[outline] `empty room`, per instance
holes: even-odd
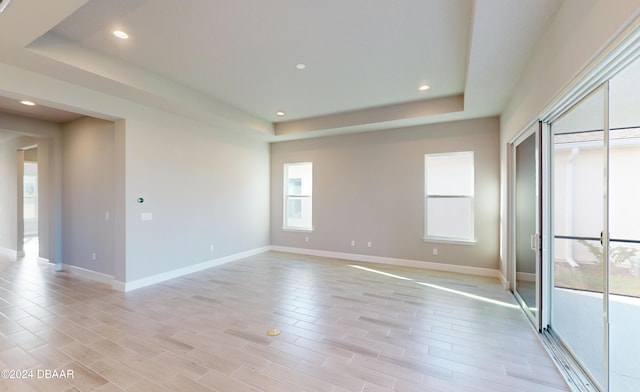
[[[640,311],[640,191],[640,0],[407,0],[402,2],[278,0],[273,1],[71,0],[0,0],[0,391],[371,391],[639,391]]]

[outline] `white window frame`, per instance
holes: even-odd
[[[283,195],[283,230],[290,231],[298,231],[309,232],[313,231],[313,216],[312,212],[313,208],[312,198],[313,188],[313,166],[312,162],[301,162],[297,163],[285,163],[284,166]],[[290,225],[287,218],[288,214],[289,199],[294,197],[298,199],[308,199],[311,206],[311,208],[308,226],[296,226]],[[309,166],[311,171],[311,184],[308,188],[309,192],[307,193],[289,194],[289,168],[296,166]]]
[[[475,192],[475,160],[473,151],[461,151],[459,152],[451,152],[443,153],[425,154],[424,199],[424,235],[423,240],[426,242],[439,242],[463,244],[476,244],[474,225],[475,207],[475,202],[474,198]],[[470,177],[465,181],[470,181],[470,192],[460,194],[448,193],[438,193],[432,192],[428,189],[429,161],[431,159],[456,157],[457,156],[466,156],[471,158],[472,165],[470,169]],[[467,224],[470,231],[468,236],[446,236],[430,234],[434,231],[429,225],[429,201],[433,199],[462,199],[469,199],[469,206],[470,210],[469,217]]]

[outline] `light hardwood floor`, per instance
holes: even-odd
[[[124,294],[113,290],[109,286],[64,273],[53,272],[49,266],[30,261],[12,261],[0,255],[0,369],[32,369],[34,378],[23,380],[0,380],[0,391],[212,391],[482,391],[520,391],[553,392],[569,390],[511,295],[492,279],[279,253],[267,253]],[[73,379],[38,379],[38,369],[73,370]],[[271,327],[282,331],[277,337],[266,336]]]

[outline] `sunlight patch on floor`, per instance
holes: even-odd
[[[501,306],[510,308],[519,309],[519,305],[511,304],[505,302],[469,293],[459,290],[449,288],[442,286],[429,283],[422,282],[416,281],[414,279],[393,274],[388,273],[374,269],[366,267],[355,265],[348,265],[351,267],[362,270],[394,278],[396,279],[412,281],[419,285],[443,291],[474,299]]]

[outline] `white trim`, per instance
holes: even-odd
[[[452,237],[424,237],[423,240],[424,242],[435,243],[444,243],[462,245],[474,245],[477,243],[476,239],[456,239]]]
[[[502,285],[505,290],[510,290],[510,286],[509,282],[501,270],[498,270],[499,275],[498,279],[499,279]]]
[[[155,284],[186,275],[231,262],[255,255],[267,252],[272,248],[268,246],[266,247],[258,248],[243,252],[207,261],[201,263],[146,277],[132,281],[123,283],[119,281],[114,282],[114,287],[122,291],[127,292]]]
[[[125,292],[126,287],[126,283],[121,281],[116,280],[114,279],[112,284],[112,288],[115,290],[123,292]]]
[[[425,261],[403,259],[357,254],[317,250],[278,246],[271,246],[272,251],[324,257],[338,259],[401,266],[465,274],[498,278],[503,282],[505,281],[500,271],[496,269],[492,269],[475,267],[447,264]]]
[[[54,264],[55,271],[63,271],[92,280],[104,283],[111,285],[114,290],[126,292],[166,281],[175,278],[193,273],[213,267],[235,261],[255,255],[267,252],[272,248],[268,246],[266,247],[258,248],[189,266],[139,279],[129,282],[123,282],[115,279],[113,276],[70,265],[66,264]]]
[[[85,278],[107,284],[112,285],[113,281],[113,276],[83,268],[67,264],[62,264],[62,270],[60,271],[68,272],[74,275],[80,276]]]
[[[313,232],[314,229],[312,228],[307,228],[289,227],[283,227],[282,229],[283,231],[292,232],[300,232],[309,233]]]
[[[0,253],[13,258],[17,258],[18,256],[18,252],[15,250],[7,248],[0,247]]]

